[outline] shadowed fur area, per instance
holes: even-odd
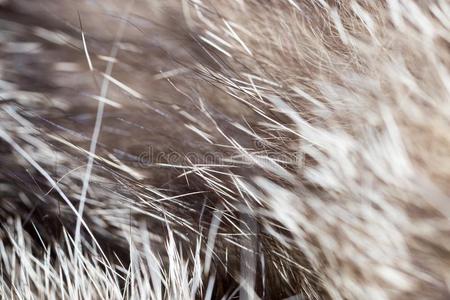
[[[3,0],[0,5],[0,299],[345,299],[449,299],[450,263],[450,0],[279,0],[102,0]]]

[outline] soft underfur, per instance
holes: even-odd
[[[434,299],[450,298],[450,0],[265,0],[78,0],[0,1],[0,294],[2,299]]]

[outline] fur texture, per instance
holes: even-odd
[[[0,240],[0,293],[4,299],[213,299],[449,299],[450,256],[450,100],[450,1],[395,0],[377,1],[353,0],[297,0],[275,1],[239,0],[31,1],[0,1]]]

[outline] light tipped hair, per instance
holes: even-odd
[[[6,299],[441,299],[449,298],[450,237],[450,0],[334,0],[249,0],[91,1],[0,1],[0,295]]]

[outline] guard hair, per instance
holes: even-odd
[[[0,6],[0,299],[316,299],[357,300],[450,299],[450,0],[126,0],[2,0]]]

